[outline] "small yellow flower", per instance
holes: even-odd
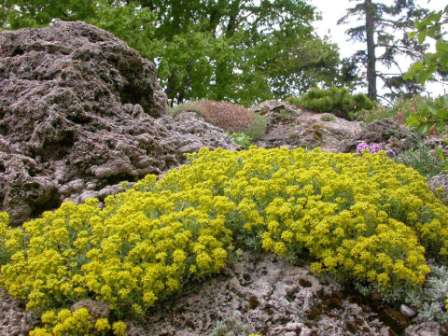
[[[112,326],[112,329],[115,336],[125,336],[126,334],[127,326],[124,322],[120,321],[116,322],[114,322]]]
[[[58,318],[56,313],[54,310],[50,310],[45,312],[44,312],[41,317],[41,319],[42,323],[47,324],[52,324],[56,322]]]
[[[106,318],[99,318],[95,323],[95,329],[100,332],[106,332],[111,329],[109,322]]]

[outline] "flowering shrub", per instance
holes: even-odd
[[[22,229],[6,228],[6,216],[0,218],[0,252],[3,256],[0,278],[0,285],[15,297],[26,300],[28,309],[39,311],[64,308],[69,304],[88,298],[104,302],[110,307],[113,316],[140,316],[157,302],[178,291],[186,282],[219,272],[225,265],[234,245],[254,243],[265,250],[281,255],[312,258],[312,271],[329,273],[344,281],[354,280],[376,285],[381,292],[398,287],[413,287],[422,285],[429,270],[425,257],[430,256],[445,260],[448,253],[448,208],[431,193],[424,179],[415,170],[394,162],[382,153],[361,155],[325,153],[318,150],[307,152],[302,149],[251,149],[239,152],[203,150],[189,157],[191,163],[168,172],[158,182],[152,174],[137,183],[129,191],[106,198],[104,207],[100,209],[98,200],[90,199],[78,206],[66,201],[57,211],[44,213],[42,217],[25,223]]]
[[[369,144],[365,142],[362,142],[356,145],[356,151],[358,154],[369,153],[373,154],[378,153],[384,150],[389,157],[394,157],[396,156],[396,152],[392,149],[385,149],[382,144],[374,143]]]
[[[123,321],[118,321],[111,324],[107,318],[94,319],[86,308],[81,308],[74,311],[71,311],[67,309],[61,309],[60,311],[50,310],[42,314],[41,319],[43,326],[44,327],[36,328],[30,332],[29,336],[54,336],[77,335],[103,335],[126,336],[127,325]]]
[[[366,142],[362,142],[357,145],[356,150],[357,153],[366,153],[364,152],[373,153],[377,153],[383,149],[381,144],[374,143],[370,144],[364,143]]]

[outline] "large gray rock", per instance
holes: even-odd
[[[291,148],[298,147],[302,147],[310,149],[319,147],[323,150],[333,152],[345,152],[349,150],[351,143],[362,131],[362,127],[360,123],[356,121],[349,121],[327,113],[316,113],[303,111],[299,108],[284,102],[274,101],[267,101],[253,108],[254,111],[266,117],[267,121],[267,133],[256,144],[260,146],[269,148],[282,146],[286,146]]]
[[[8,295],[0,288],[0,335],[17,336],[21,336],[26,335],[33,326],[37,324],[37,319],[33,317],[31,313],[25,311],[16,300],[13,299]]]
[[[364,126],[362,131],[353,140],[350,147],[350,150],[354,151],[357,144],[364,142],[370,144],[377,143],[375,144],[380,144],[383,149],[391,151],[396,154],[408,150],[416,148],[421,141],[423,141],[423,137],[416,132],[400,124],[394,120],[389,118],[387,119],[378,120]]]
[[[325,284],[310,274],[306,268],[291,265],[273,256],[263,256],[257,259],[245,253],[240,261],[219,278],[214,279],[199,288],[194,289],[151,313],[140,328],[145,331],[139,335],[159,336],[163,335],[194,336],[224,335],[229,336],[245,336],[252,332],[257,332],[265,336],[289,335],[293,336],[330,335],[348,336],[353,335],[390,335],[391,330],[383,324],[377,314],[365,306],[361,306],[349,298],[342,295],[338,286],[332,283]]]
[[[182,135],[178,139],[179,146],[178,151],[184,153],[194,152],[203,147],[214,148],[220,147],[235,150],[239,148],[232,141],[230,137],[224,132],[224,130],[207,122],[198,114],[194,112],[183,112],[176,115],[174,124],[170,117],[164,116],[160,120],[168,129],[173,130]]]
[[[423,139],[420,135],[391,119],[379,120],[366,125],[358,121],[351,121],[341,118],[329,113],[316,113],[303,110],[286,102],[273,100],[264,102],[252,108],[253,111],[265,116],[268,122],[266,135],[258,141],[257,145],[268,148],[281,146],[311,148],[320,147],[323,151],[338,152],[355,152],[358,144],[364,142],[370,144],[379,144],[385,150],[397,154],[405,150],[415,148]]]
[[[409,326],[405,331],[405,336],[437,336],[446,335],[446,329],[442,334],[441,328],[439,324],[435,322],[425,322],[423,323]]]
[[[48,28],[0,32],[0,210],[6,210],[10,213],[12,222],[17,224],[48,209],[54,208],[65,198],[81,200],[87,197],[102,195],[119,188],[103,189],[124,180],[134,181],[149,173],[159,173],[181,163],[185,152],[193,151],[204,146],[234,146],[221,130],[213,127],[200,120],[195,121],[208,131],[187,132],[194,120],[176,122],[165,115],[166,98],[157,81],[154,64],[144,59],[135,51],[109,33],[82,22],[56,22]]]

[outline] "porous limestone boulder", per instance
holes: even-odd
[[[311,275],[307,268],[292,265],[274,256],[268,255],[256,257],[244,253],[238,262],[221,276],[196,287],[189,287],[186,293],[180,296],[173,301],[165,303],[151,312],[139,328],[148,332],[144,335],[160,336],[165,335],[188,336],[201,336],[218,335],[239,336],[257,332],[265,336],[286,335],[290,336],[333,335],[347,336],[352,335],[390,335],[391,330],[381,321],[378,315],[367,306],[359,304],[349,297],[342,294],[339,286],[332,282],[324,282]]]
[[[408,128],[394,120],[389,118],[375,121],[364,126],[358,136],[354,138],[350,146],[350,151],[355,151],[357,144],[364,142],[368,144],[379,144],[384,150],[389,151],[395,155],[407,150],[417,148],[419,143],[423,141],[423,137],[416,132]]]
[[[166,97],[157,81],[155,66],[110,33],[85,23],[57,21],[47,28],[0,32],[0,210],[8,210],[13,224],[19,224],[45,210],[57,207],[62,200],[69,198],[78,202],[90,197],[101,197],[119,190],[118,183],[123,180],[134,181],[149,173],[157,174],[181,163],[185,153],[197,150],[202,147],[216,147],[236,148],[223,131],[198,119],[188,118],[176,121],[166,115]]]
[[[285,102],[277,101],[266,101],[252,108],[254,111],[266,117],[267,121],[267,132],[256,144],[260,146],[269,148],[276,147],[285,146],[290,148],[299,147],[310,149],[318,147],[325,151],[336,152],[345,152],[349,150],[352,140],[358,136],[362,131],[361,123],[356,121],[350,121],[340,118],[328,113],[317,113],[306,111]]]
[[[21,336],[26,335],[31,328],[38,322],[36,318],[30,313],[25,311],[25,309],[21,306],[19,302],[10,297],[4,290],[0,288],[0,335],[17,336]]]

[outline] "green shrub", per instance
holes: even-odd
[[[368,124],[378,120],[387,119],[393,119],[395,116],[394,112],[392,111],[390,107],[383,106],[379,104],[375,104],[374,108],[367,110],[365,109],[360,111],[356,113],[356,120],[362,121]]]
[[[448,159],[441,148],[437,148],[433,150],[421,142],[416,149],[405,151],[399,154],[397,158],[398,161],[407,165],[417,170],[421,174],[425,176],[430,177],[444,173],[448,172]]]
[[[333,87],[329,89],[311,88],[304,96],[297,98],[290,98],[289,101],[292,104],[298,105],[306,109],[316,112],[329,112],[334,114],[337,116],[348,119],[353,119],[357,113],[363,110],[372,110],[375,104],[364,94],[358,94],[352,95],[347,88],[344,88]]]
[[[448,323],[448,313],[446,308],[448,305],[447,299],[448,295],[448,268],[445,266],[441,266],[431,265],[431,272],[424,287],[412,290],[405,293],[405,302],[411,306],[418,310],[418,320],[423,321],[436,321],[442,323]]]
[[[442,96],[434,99],[427,97],[416,96],[409,99],[404,99],[397,101],[392,110],[395,115],[401,115],[407,125],[419,131],[420,133],[425,134],[432,132],[442,133],[447,131],[448,117],[448,96]]]
[[[257,140],[264,136],[266,132],[267,126],[267,121],[265,117],[259,114],[255,113],[254,114],[254,119],[250,126],[242,131],[253,140]]]
[[[325,114],[323,115],[322,115],[320,119],[322,120],[320,121],[331,122],[332,122],[336,120],[336,117],[334,115],[330,114]]]
[[[252,138],[246,134],[244,133],[231,133],[230,136],[233,142],[239,146],[243,149],[247,149],[252,143]]]

